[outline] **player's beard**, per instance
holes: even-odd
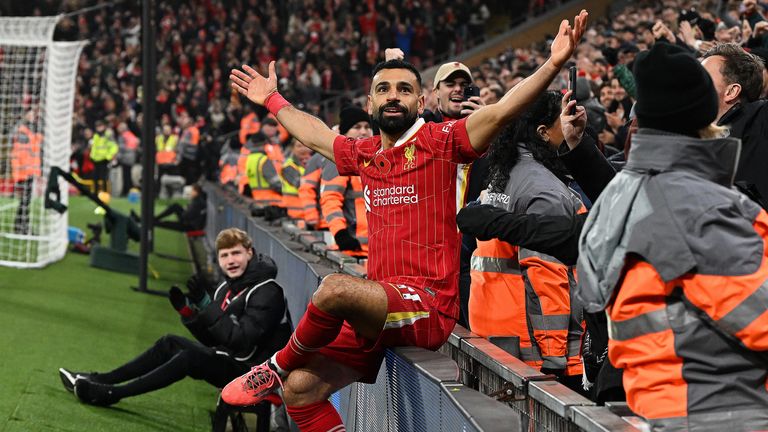
[[[374,112],[374,120],[381,131],[389,135],[397,135],[401,134],[407,130],[413,125],[417,118],[417,113],[409,111],[407,108],[395,102],[391,102],[384,105]],[[404,115],[397,117],[390,117],[384,116],[384,109],[398,107]]]

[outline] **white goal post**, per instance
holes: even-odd
[[[68,171],[71,149],[72,120],[77,67],[81,51],[86,42],[53,42],[54,28],[60,17],[0,17],[0,265],[23,268],[40,267],[63,258],[67,247],[68,215],[44,209],[44,193],[50,168],[56,166]],[[66,204],[68,185],[61,180],[62,202]]]

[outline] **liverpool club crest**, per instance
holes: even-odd
[[[405,147],[404,154],[406,161],[404,164],[403,169],[405,171],[416,168],[416,148],[414,143],[409,146]]]

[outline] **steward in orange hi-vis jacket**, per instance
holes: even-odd
[[[653,431],[743,431],[768,430],[768,213],[732,187],[740,149],[739,139],[699,139],[693,135],[712,136],[716,131],[710,124],[718,114],[717,94],[709,76],[695,58],[674,45],[656,44],[650,52],[639,55],[635,65],[638,93],[636,112],[640,129],[633,139],[627,165],[607,186],[591,210],[579,241],[579,295],[588,311],[607,310],[609,322],[609,358],[616,367],[624,369],[623,380],[630,409],[650,422]]]
[[[321,179],[321,194],[320,201],[323,215],[339,249],[357,257],[367,257],[368,249],[368,223],[366,213],[367,209],[363,194],[363,187],[359,176],[344,176],[340,175],[335,164],[327,163],[323,169]],[[347,106],[340,111],[339,133],[351,138],[361,138],[373,136],[368,113],[354,106]]]
[[[607,307],[609,320],[609,358],[616,367],[624,369],[624,384],[631,409],[661,428],[672,430],[745,430],[768,429],[768,240],[768,215],[746,197],[729,188],[739,144],[737,140],[710,140],[637,134],[633,139],[630,161],[604,191],[592,209],[581,238],[579,262],[580,292],[590,312]]]
[[[316,152],[310,159],[307,164],[304,175],[302,176],[298,192],[300,200],[304,210],[304,218],[307,228],[311,230],[322,230],[328,227],[327,223],[321,212],[320,199],[320,184],[323,168],[331,162],[321,154]]]
[[[554,257],[515,246],[497,239],[479,241],[470,261],[471,287],[469,301],[469,320],[472,331],[484,336],[519,336],[521,358],[529,365],[567,378],[566,382],[574,388],[580,387],[582,374],[581,347],[584,330],[582,307],[570,296],[576,281],[573,267],[563,264]],[[488,155],[490,169],[489,178],[491,185],[482,202],[509,211],[532,214],[575,218],[577,214],[586,210],[578,196],[555,174],[555,167],[546,166],[530,149],[536,149],[539,155],[554,142],[563,142],[559,119],[561,96],[554,91],[542,94],[516,125],[505,130],[493,144]]]
[[[12,136],[12,148],[10,154],[12,179],[14,183],[14,192],[19,198],[19,204],[17,208],[14,224],[14,231],[18,234],[28,234],[30,225],[30,205],[34,187],[35,179],[41,175],[41,148],[43,139],[42,135],[33,131],[35,114],[30,110],[25,116],[24,120],[17,127]]]
[[[471,284],[469,308],[470,325],[473,331],[483,336],[519,336],[522,359],[531,366],[567,376],[580,376],[583,371],[580,355],[583,331],[581,307],[571,301],[571,291],[576,284],[573,268],[565,265],[553,257],[509,244],[497,239],[479,242],[471,260]],[[585,210],[579,198],[543,166],[534,160],[530,152],[521,148],[520,160],[513,169],[506,187],[502,193],[489,193],[483,202],[508,210],[535,214],[568,216],[572,217]]]

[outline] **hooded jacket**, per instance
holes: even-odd
[[[469,317],[472,330],[483,336],[519,336],[520,342],[521,358],[532,366],[569,375],[579,375],[583,372],[580,357],[583,330],[581,306],[571,299],[571,291],[575,283],[572,267],[565,265],[553,257],[527,249],[517,247],[496,238],[486,241],[479,241],[471,260],[471,285],[469,305]],[[582,203],[576,194],[532,156],[530,151],[521,145],[520,158],[511,171],[503,192],[487,194],[482,203],[512,211],[575,218],[576,214],[584,210]]]
[[[768,428],[768,281],[768,215],[744,195],[732,189],[741,143],[735,139],[702,140],[643,128],[633,138],[633,144],[627,166],[608,185],[589,214],[579,242],[578,270],[580,279],[577,293],[588,311],[596,312],[606,308],[609,321],[609,358],[614,365],[624,370],[624,383],[630,408],[650,422],[653,430],[751,430]]]
[[[237,360],[252,365],[261,363],[286,344],[291,333],[291,326],[283,290],[274,280],[277,274],[277,267],[272,259],[261,254],[254,253],[243,275],[235,279],[228,278],[215,289],[211,303],[191,318],[182,318],[182,322],[201,343],[226,353]]]
[[[742,148],[735,180],[750,184],[754,184],[761,195],[764,203],[768,198],[768,170],[765,165],[768,161],[768,146],[765,142],[768,138],[768,100],[760,100],[748,103],[742,103],[735,106],[722,116],[717,124],[729,126],[731,137],[742,139]]]

